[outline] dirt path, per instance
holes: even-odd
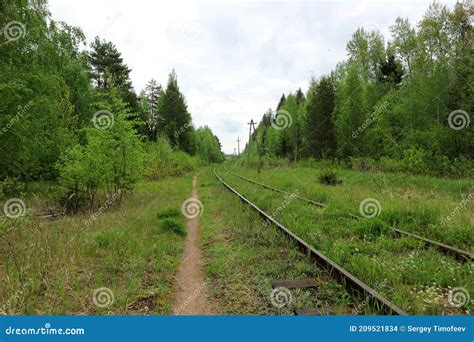
[[[214,311],[209,304],[206,297],[207,284],[204,279],[204,275],[202,269],[202,254],[198,244],[198,235],[199,226],[198,221],[198,217],[188,219],[187,224],[187,235],[185,241],[185,248],[177,276],[177,282],[179,289],[173,307],[173,313],[176,315],[213,315]],[[197,177],[195,176],[193,180],[192,198],[198,199],[197,185]]]

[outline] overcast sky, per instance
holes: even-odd
[[[295,92],[300,86],[305,93],[311,76],[318,77],[331,71],[346,55],[345,47],[353,32],[360,26],[379,30],[385,37],[389,37],[389,26],[393,24],[397,16],[408,18],[414,24],[420,19],[428,7],[429,1],[402,0],[392,1],[244,1],[204,1],[200,2],[137,0],[50,0],[50,9],[54,18],[80,27],[84,31],[89,44],[97,35],[115,44],[132,70],[131,77],[137,92],[143,89],[147,81],[153,78],[165,86],[170,71],[174,68],[177,72],[179,85],[187,100],[195,126],[208,125],[219,138],[226,153],[233,153],[238,136],[245,143],[248,139],[248,122],[250,118],[258,121],[268,108],[275,109],[282,93]],[[452,6],[456,1],[440,1]]]

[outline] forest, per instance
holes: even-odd
[[[350,316],[351,324],[381,324],[382,315],[400,315],[402,320],[383,323],[406,329],[408,315],[435,316],[450,316],[449,325],[462,325],[473,313],[474,203],[474,132],[472,123],[474,74],[473,0],[429,4],[362,2],[234,1],[230,5],[201,0],[185,8],[179,3],[114,1],[114,12],[106,1],[83,2],[48,0],[1,0],[0,5],[0,177],[0,315],[0,331],[19,315],[39,316],[74,315],[107,322],[105,316],[130,316],[134,323],[120,325],[120,329],[139,330],[139,315],[213,315],[255,315],[255,327],[261,327],[261,316]],[[184,319],[170,335],[171,341],[190,340],[180,333],[193,334],[195,327],[211,332],[201,321],[182,330]],[[113,341],[124,340],[122,330],[105,327],[86,336],[112,336]],[[108,33],[99,31],[96,21],[108,16],[118,22]],[[379,19],[382,30],[365,28],[359,24],[369,18]],[[316,335],[312,321],[300,320],[299,330]],[[154,316],[149,328],[174,326]],[[319,75],[307,74],[314,60],[320,63]],[[260,329],[253,337],[264,338],[271,329]],[[331,22],[342,32],[328,32]],[[359,315],[368,315],[367,320],[355,323]],[[77,26],[55,19],[66,18]],[[400,17],[407,14],[419,22]]]
[[[152,76],[145,89],[136,94],[130,76],[131,70],[114,44],[98,37],[88,44],[81,29],[53,19],[49,13],[47,1],[8,0],[0,3],[0,22],[6,23],[0,46],[0,126],[0,143],[0,196],[8,198],[25,190],[25,184],[35,182],[53,182],[59,185],[55,189],[58,201],[68,211],[76,212],[82,208],[93,207],[97,193],[113,194],[119,190],[129,190],[144,175],[151,179],[158,179],[168,175],[177,175],[201,165],[223,161],[220,143],[209,127],[194,127],[184,94],[179,90],[177,72],[171,71],[167,84],[162,87]]]
[[[360,171],[373,170],[438,175],[452,177],[467,177],[473,169],[474,132],[470,119],[474,104],[473,88],[474,82],[472,17],[474,12],[472,0],[456,3],[453,9],[435,2],[431,4],[420,22],[413,24],[406,19],[399,18],[390,26],[391,36],[388,40],[380,32],[367,30],[362,27],[355,31],[346,46],[347,59],[336,64],[333,71],[320,77],[313,77],[305,94],[300,88],[295,93],[283,94],[274,110],[270,109],[263,115],[256,131],[252,136],[251,148],[246,150],[243,162],[250,158],[255,163],[270,163],[277,158],[290,162],[313,160],[328,160]]]

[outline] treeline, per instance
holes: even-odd
[[[474,133],[470,119],[473,107],[473,39],[472,18],[474,10],[471,0],[456,4],[452,10],[443,5],[432,3],[421,21],[415,27],[406,19],[398,18],[391,27],[391,39],[386,42],[380,33],[359,28],[347,44],[347,59],[339,63],[330,74],[312,80],[305,95],[300,89],[294,94],[283,95],[275,110],[269,109],[264,115],[253,138],[250,152],[256,161],[258,153],[265,159],[276,157],[284,158],[292,162],[308,158],[336,160],[346,165],[361,169],[381,168],[385,170],[464,176],[472,170],[474,151]]]
[[[170,168],[185,170],[201,162],[219,162],[224,159],[219,141],[208,127],[195,129],[184,97],[179,88],[176,73],[172,71],[165,89],[152,80],[140,94],[135,93],[130,77],[130,69],[113,43],[97,38],[87,47],[85,37],[80,29],[52,19],[45,0],[9,0],[0,2],[0,22],[4,25],[0,43],[0,171],[0,181],[11,183],[49,180],[61,184],[62,201],[75,211],[87,204],[92,207],[99,192],[111,193],[130,188],[136,180],[144,175],[157,178],[170,173]],[[152,165],[161,165],[161,169],[153,169]]]

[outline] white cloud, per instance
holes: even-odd
[[[50,9],[54,18],[82,28],[89,42],[97,35],[113,42],[121,52],[126,62],[132,70],[131,76],[137,91],[141,90],[149,79],[154,78],[165,85],[171,68],[176,69],[180,86],[185,95],[196,125],[208,125],[220,139],[225,152],[233,153],[237,137],[246,142],[249,119],[259,120],[268,107],[275,108],[282,93],[294,92],[301,86],[305,92],[310,77],[330,72],[338,62],[345,58],[345,45],[358,26],[375,27],[388,37],[388,29],[397,16],[408,17],[413,24],[420,19],[429,5],[428,1],[280,1],[203,2],[126,0],[84,0],[78,1],[50,0]],[[456,1],[449,0],[450,7]]]

